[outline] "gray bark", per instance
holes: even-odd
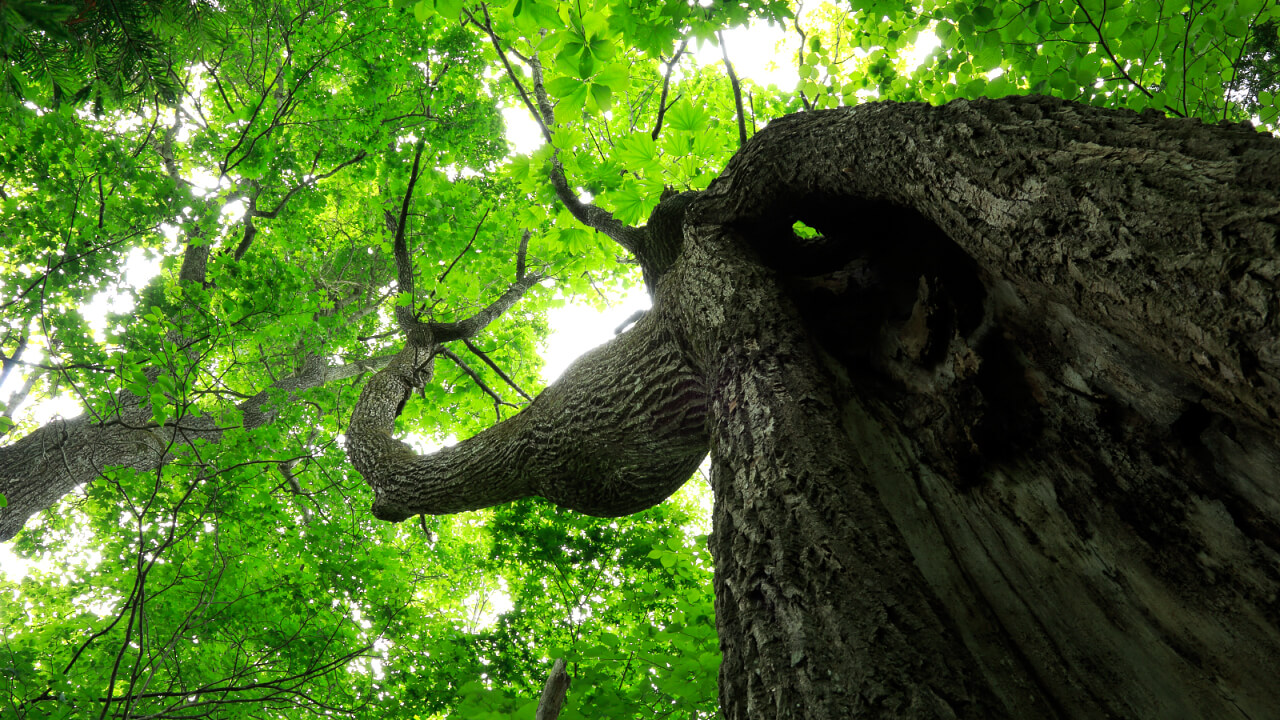
[[[546,682],[535,713],[535,720],[557,720],[561,711],[570,682],[566,667],[566,661],[562,658],[557,658]]]
[[[778,265],[787,224],[801,218],[856,255],[838,272],[791,286],[812,338],[823,342],[826,374],[802,372],[841,398],[844,442],[857,459],[842,488],[818,474],[833,462],[802,450],[777,453],[791,465],[766,478],[749,474],[736,447],[716,454],[716,536],[720,623],[739,623],[726,634],[722,692],[727,717],[754,717],[803,704],[806,716],[1266,717],[1280,710],[1280,697],[1267,672],[1280,657],[1277,623],[1277,360],[1277,142],[1250,131],[1091,109],[1042,98],[933,107],[885,105],[801,116],[774,125],[737,156],[693,212],[685,260],[702,243],[723,254],[723,226],[741,228],[744,243]],[[887,589],[879,579],[904,546],[914,560],[846,636],[879,617],[919,638],[961,639],[961,651],[926,656],[925,667],[944,677],[917,683],[909,669],[917,656],[894,647],[891,630],[874,630],[837,665],[786,664],[783,650],[802,646],[816,620],[872,601]],[[832,533],[832,518],[867,513],[856,491],[863,480],[873,483],[893,529],[876,528],[876,516]],[[943,611],[943,621],[916,630],[898,608],[918,594]],[[838,667],[869,671],[845,687],[796,688],[796,681]],[[979,679],[1004,709],[996,713],[981,696],[945,690],[947,669]],[[712,426],[740,444],[759,427],[712,406]],[[856,601],[825,593],[844,573],[870,581]],[[790,432],[811,435],[824,431],[825,410]],[[869,531],[882,545],[870,558],[851,540]],[[929,707],[926,689],[948,705]],[[766,404],[783,408],[797,392]],[[809,529],[799,546],[786,537]],[[876,668],[906,661],[906,670]]]
[[[431,458],[409,458],[390,475],[369,461],[380,517],[454,511],[535,493],[591,513],[625,513],[663,499],[704,446],[712,450],[718,622],[724,654],[720,693],[726,717],[1241,717],[1280,717],[1274,668],[1280,665],[1280,326],[1280,141],[1244,129],[1085,107],[1047,98],[1018,98],[941,106],[883,104],[785,117],[754,137],[684,216],[683,252],[655,284],[655,309],[633,329],[586,358],[517,417]],[[796,219],[823,231],[819,241],[800,241],[789,230]]]

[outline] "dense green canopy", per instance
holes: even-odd
[[[627,224],[643,223],[666,190],[704,189],[747,135],[785,113],[876,100],[943,102],[956,98],[1038,92],[1096,104],[1276,127],[1280,86],[1280,7],[1271,2],[856,2],[801,8],[782,2],[467,0],[300,0],[144,3],[87,1],[62,5],[0,2],[0,333],[1,373],[0,522],[9,538],[34,510],[17,502],[24,483],[62,484],[61,499],[18,532],[12,551],[45,562],[21,581],[0,580],[0,707],[5,717],[530,717],[553,657],[567,657],[575,684],[564,717],[714,717],[718,660],[700,482],[655,509],[617,520],[584,517],[538,501],[390,526],[369,515],[372,495],[343,453],[343,434],[364,381],[402,345],[396,309],[436,323],[467,319],[503,294],[526,269],[543,277],[500,317],[437,363],[437,380],[402,410],[399,429],[420,447],[470,435],[515,412],[538,390],[547,310],[568,300],[590,303],[642,280],[633,258],[562,205],[549,178],[560,170],[580,196]],[[780,26],[790,40],[775,60],[798,71],[798,88],[763,87],[731,72],[734,55],[776,51],[726,44],[726,62],[699,66],[690,51],[747,22]],[[539,151],[513,156],[505,138],[504,107],[533,118],[540,90],[556,105]],[[397,236],[412,257],[414,287],[395,282]],[[53,399],[84,414],[37,421]],[[916,68],[906,63],[915,45],[940,43]],[[135,268],[151,260],[160,270],[140,283]]]

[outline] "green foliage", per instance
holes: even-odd
[[[1015,3],[981,0],[968,3],[911,3],[853,2],[852,13],[825,8],[814,16],[814,30],[826,40],[809,49],[800,64],[801,88],[818,107],[855,103],[859,97],[942,102],[961,97],[997,97],[1020,93],[1044,93],[1091,104],[1162,112],[1212,121],[1257,119],[1274,128],[1277,81],[1276,26],[1280,8],[1263,0],[1174,4],[1151,1],[1120,3],[1056,0]],[[919,67],[908,67],[904,61],[916,43],[933,35],[941,44]]]
[[[537,502],[389,527],[369,517],[370,493],[345,459],[341,437],[368,370],[295,389],[310,368],[376,363],[401,345],[391,317],[397,305],[436,321],[464,319],[501,294],[514,278],[518,241],[529,230],[528,266],[549,276],[472,344],[525,391],[537,391],[547,310],[568,298],[599,303],[599,290],[639,281],[616,247],[561,208],[547,180],[554,150],[572,186],[625,223],[643,224],[665,189],[705,189],[737,147],[737,111],[723,70],[683,59],[665,76],[677,49],[750,19],[796,27],[789,6],[775,0],[706,6],[681,0],[499,0],[483,7],[463,0],[273,3],[136,3],[110,18],[96,5],[0,4],[4,86],[0,99],[0,346],[15,393],[0,416],[0,432],[10,443],[40,428],[21,404],[61,400],[107,426],[141,407],[133,449],[21,534],[12,549],[47,566],[0,586],[0,702],[24,718],[193,712],[219,717],[529,717],[554,657],[566,658],[574,682],[563,718],[715,717],[718,653],[698,481],[663,506],[617,521],[583,517]],[[806,12],[790,56],[801,82],[793,93],[743,80],[748,132],[787,112],[881,99],[926,101],[1027,92],[1217,120],[1277,122],[1280,9],[1260,0],[1187,5],[1042,1],[1016,4],[984,1],[824,5]],[[404,407],[397,430],[418,447],[479,432],[524,402],[490,365],[461,345],[454,350],[506,404],[499,404],[462,368],[440,358],[434,382]],[[510,157],[501,109],[524,106],[513,77],[531,94],[535,54],[554,110],[550,147]],[[405,231],[417,277],[413,294],[393,284],[392,228],[419,141],[426,170],[418,180]],[[209,249],[204,278],[184,281],[184,255]],[[908,66],[909,49],[935,35],[941,45],[917,66]],[[161,469],[126,461],[145,450],[167,456]],[[137,265],[155,261],[156,276],[136,281]],[[111,313],[89,310],[115,297]]]
[[[178,99],[182,74],[198,44],[218,43],[219,5],[202,0],[163,0],[155,3],[124,0],[47,3],[28,0],[10,0],[0,7],[0,85],[12,97],[45,100],[57,107],[65,96],[78,103],[91,96],[99,113],[103,110],[104,98],[114,104],[141,95],[168,102]]]

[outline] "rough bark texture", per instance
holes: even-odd
[[[566,670],[567,666],[564,658],[557,658],[546,682],[535,713],[535,720],[557,720],[560,713],[570,684],[570,680]]]
[[[1279,717],[1280,476],[1280,142],[1248,129],[1096,109],[1046,97],[931,106],[886,104],[784,117],[753,138],[708,190],[681,208],[684,240],[678,258],[655,283],[655,309],[637,327],[582,361],[522,415],[414,467],[431,467],[428,480],[383,484],[378,511],[384,518],[486,504],[499,484],[505,498],[537,493],[593,513],[621,513],[664,498],[707,441],[712,452],[717,605],[723,651],[722,703],[727,718],[1022,717]],[[790,230],[796,219],[822,231],[821,239],[800,241]]]
[[[462,443],[422,457],[391,436],[396,415],[411,391],[428,379],[421,373],[411,378],[408,351],[370,381],[354,411],[347,446],[349,457],[375,491],[374,515],[395,522],[421,513],[444,514],[485,507],[537,494],[564,506],[592,515],[619,516],[645,509],[666,498],[688,479],[706,454],[705,393],[701,380],[688,367],[665,322],[651,312],[609,346],[585,355],[566,371],[565,376],[515,416]],[[619,414],[616,407],[644,408],[642,412]]]
[[[782,278],[827,369],[801,370],[804,353],[768,369],[725,368],[710,410],[715,462],[717,587],[724,633],[723,697],[727,717],[911,716],[1036,717],[1267,717],[1280,713],[1273,669],[1280,660],[1277,595],[1280,585],[1280,448],[1280,333],[1276,312],[1280,143],[1247,130],[1098,110],[1042,98],[931,107],[883,105],[789,118],[758,135],[691,212],[685,261],[706,267],[694,248],[722,249],[728,225],[774,269],[796,266],[786,227],[797,218],[825,233],[824,257],[843,246],[848,261],[820,277]],[[797,375],[839,396],[845,448],[856,458],[840,485],[841,452],[806,453],[793,437],[826,433],[831,414],[795,392],[776,393]],[[793,650],[817,622],[865,605],[845,626],[852,641],[843,663],[814,668]],[[770,475],[746,461],[762,432],[776,444],[763,446],[781,467]],[[940,610],[938,623],[902,612],[919,598]],[[841,596],[844,572],[869,581],[860,597]],[[819,407],[789,427],[755,419]],[[881,580],[904,547],[912,557],[888,586]],[[705,272],[687,287],[742,285]],[[838,668],[855,669],[854,678],[813,680]],[[917,657],[928,667],[923,682],[908,670]],[[897,627],[912,641],[904,651],[891,641]],[[883,525],[867,504],[881,506],[891,520]],[[999,698],[995,709],[970,683]],[[741,330],[749,317],[724,323]]]

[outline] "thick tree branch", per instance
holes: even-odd
[[[429,358],[409,347],[367,385],[353,414],[347,449],[353,463],[375,491],[374,515],[395,522],[420,514],[445,514],[486,507],[534,495],[589,514],[605,516],[626,515],[660,502],[687,480],[706,453],[704,384],[684,363],[683,353],[653,312],[632,330],[580,359],[557,381],[517,415],[459,444],[422,457],[391,437],[396,414],[411,390],[430,375],[424,367]],[[632,412],[637,407],[650,408],[648,412]]]
[[[440,343],[475,337],[486,327],[519,300],[528,289],[542,279],[540,275],[534,273],[526,275],[514,283],[496,300],[469,318],[458,322],[427,324],[436,342]]]
[[[397,303],[395,311],[397,321],[401,329],[410,335],[411,340],[421,324],[414,313],[415,275],[413,263],[407,248],[406,231],[408,213],[414,189],[420,174],[420,161],[425,148],[425,140],[420,139],[417,144],[410,176],[402,201],[395,227],[393,246],[394,257],[397,270],[397,283],[399,292],[408,296],[407,301]]]
[[[535,720],[557,720],[561,711],[570,682],[566,669],[566,661],[562,658],[558,658],[554,661],[552,670],[549,674],[535,714]]]

